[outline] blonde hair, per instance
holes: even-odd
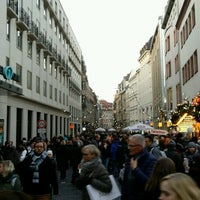
[[[178,200],[199,200],[200,194],[200,190],[197,185],[196,183],[190,176],[183,173],[175,173],[168,175],[162,178],[161,183],[165,181],[167,181],[169,184],[171,190],[176,193],[177,199]]]
[[[14,171],[15,169],[13,162],[10,160],[2,160],[4,161],[0,161],[0,162],[3,166],[3,170],[2,175],[6,175],[5,176],[9,174],[9,173]]]
[[[94,145],[92,144],[88,144],[90,145],[87,145],[82,148],[82,152],[86,149],[88,149],[90,154],[92,154],[96,156],[97,157],[101,155],[101,153],[99,149]]]

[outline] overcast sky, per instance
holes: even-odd
[[[119,83],[123,80],[123,77],[127,75],[133,69],[137,69],[139,65],[138,60],[140,51],[144,45],[154,33],[158,22],[158,17],[164,14],[164,10],[168,0],[60,0],[68,18],[74,33],[81,48],[87,69],[87,74],[90,86],[97,95],[99,99],[104,99],[110,102],[113,102],[115,93]]]

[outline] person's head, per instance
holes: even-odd
[[[160,195],[159,200],[199,200],[200,196],[200,190],[194,180],[189,176],[183,173],[172,173],[174,174],[170,174],[162,178],[160,185],[161,194]]]
[[[193,142],[189,142],[187,146],[188,152],[192,154],[195,153],[196,149],[196,144]]]
[[[140,134],[134,134],[136,135],[131,135],[128,140],[128,144],[129,154],[130,156],[134,156],[140,153],[145,147],[145,142],[144,137]]]
[[[10,160],[4,160],[0,161],[0,173],[3,177],[7,176],[7,175],[15,170],[15,168],[13,162]]]
[[[145,145],[146,147],[150,147],[152,145],[153,141],[153,137],[152,136],[148,134],[149,135],[145,135]]]
[[[0,192],[0,199],[3,200],[31,200],[34,199],[30,196],[22,192],[11,190],[3,190],[1,191]]]
[[[170,141],[167,146],[167,149],[170,151],[175,151],[176,149],[176,144],[174,140],[170,140]]]
[[[51,158],[53,157],[53,151],[52,150],[48,150],[47,152],[47,156]]]
[[[45,145],[46,146],[44,141],[40,140],[36,141],[35,140],[34,147],[34,151],[36,155],[40,155],[45,149]]]
[[[82,148],[82,153],[84,162],[87,162],[91,160],[96,157],[100,157],[100,153],[101,155],[100,150],[94,145],[90,144],[85,146]]]

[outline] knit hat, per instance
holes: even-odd
[[[196,144],[193,142],[189,142],[187,146],[187,148],[191,148],[192,147],[196,148]]]

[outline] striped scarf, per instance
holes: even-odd
[[[44,152],[42,152],[42,154],[38,156],[34,154],[32,158],[32,161],[29,167],[30,167],[30,168],[33,172],[32,183],[39,183],[39,166],[47,156],[47,154],[44,150]]]

